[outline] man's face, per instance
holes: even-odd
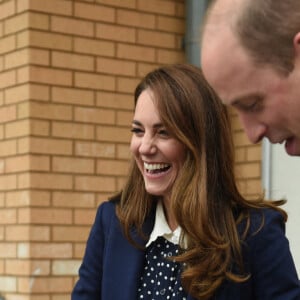
[[[203,34],[203,45],[201,55],[201,60],[203,72],[207,80],[219,95],[223,102],[227,105],[233,106],[236,110],[247,135],[252,143],[258,143],[264,137],[268,138],[271,143],[285,143],[286,152],[290,155],[300,155],[300,63],[296,61],[294,70],[287,76],[280,74],[271,67],[263,66],[256,66],[246,52],[240,45],[229,29],[224,29],[221,34],[213,37],[208,36],[209,32]]]

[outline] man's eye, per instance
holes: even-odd
[[[247,110],[251,112],[254,112],[259,110],[261,106],[259,101],[256,101],[254,102],[250,105],[248,106]]]
[[[250,110],[254,110],[255,109],[257,105],[257,101],[254,102],[250,104],[246,105],[246,109],[252,111]]]

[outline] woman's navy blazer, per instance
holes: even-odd
[[[72,292],[72,300],[136,300],[140,277],[144,267],[145,252],[136,248],[130,244],[124,236],[115,212],[115,202],[104,202],[99,206],[94,224],[91,230],[82,264],[79,271],[79,278]],[[285,228],[283,217],[277,212],[270,209],[265,210],[255,211],[251,214],[251,225],[249,234],[243,245],[243,253],[245,265],[251,275],[250,279],[243,283],[224,282],[211,300],[300,300],[300,285],[290,251],[288,241],[285,236]],[[155,211],[149,217],[144,223],[144,233],[150,234],[154,225]],[[255,235],[261,221],[261,212],[265,217],[264,227]],[[133,232],[134,239],[141,244],[147,243],[142,240]],[[187,300],[195,300],[190,295]],[[242,225],[237,229],[242,230]]]

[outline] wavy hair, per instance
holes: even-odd
[[[234,150],[229,119],[226,108],[205,80],[200,69],[189,64],[180,64],[158,68],[146,75],[135,90],[135,104],[141,92],[147,89],[151,89],[162,123],[173,136],[185,145],[187,153],[185,162],[176,179],[171,194],[171,207],[182,230],[181,246],[184,238],[188,246],[174,259],[185,266],[181,277],[183,288],[197,299],[209,299],[224,280],[231,280],[235,282],[246,281],[249,275],[244,272],[241,248],[241,238],[237,231],[237,225],[242,219],[247,221],[243,235],[245,236],[250,224],[249,209],[255,207],[273,207],[277,210],[276,204],[259,199],[255,201],[249,201],[242,197],[237,188],[234,173]],[[145,189],[142,175],[133,159],[130,174],[121,195],[121,199],[117,207],[117,213],[123,227],[126,237],[132,242],[130,231],[133,226],[142,235],[142,225],[152,208],[157,197],[148,194]],[[235,273],[231,268],[236,262],[239,270]]]

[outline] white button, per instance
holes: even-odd
[[[161,289],[163,290],[160,290],[160,295],[164,295],[166,290],[165,289]]]

